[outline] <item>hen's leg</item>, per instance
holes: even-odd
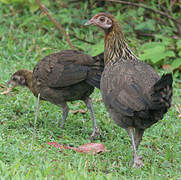
[[[63,128],[67,117],[68,116],[69,108],[66,102],[61,104],[60,105],[60,106],[63,112],[62,119],[62,121],[60,127]]]
[[[138,147],[142,139],[142,138],[144,131],[145,130],[139,129],[135,129],[135,144],[137,151],[138,149]]]
[[[134,153],[134,160],[133,167],[135,168],[144,166],[143,161],[142,163],[142,158],[138,156],[137,149],[135,142],[134,132],[134,128],[131,127],[126,129],[131,139],[133,149]]]
[[[88,109],[90,110],[93,123],[93,131],[91,135],[91,138],[94,139],[98,136],[100,135],[100,131],[97,125],[94,112],[92,102],[90,98],[86,98],[84,101]]]

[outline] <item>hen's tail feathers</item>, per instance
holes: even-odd
[[[89,84],[95,87],[100,89],[100,82],[102,73],[104,70],[104,53],[102,53],[98,55],[93,57],[93,58],[95,61],[94,65],[92,65],[90,70],[88,74],[88,79],[85,81]]]
[[[165,74],[167,75],[163,75],[159,81],[155,83],[151,90],[151,102],[152,102],[150,106],[151,106],[150,109],[153,110],[163,110],[163,111],[165,114],[171,105],[173,90],[172,85],[173,81],[172,74]]]

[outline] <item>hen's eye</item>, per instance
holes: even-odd
[[[105,20],[104,16],[103,18],[102,16],[100,19],[101,22],[104,22]]]
[[[112,22],[108,20],[107,23],[109,25],[113,24],[112,23]]]

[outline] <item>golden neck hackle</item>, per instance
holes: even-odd
[[[114,63],[118,61],[130,59],[128,60],[137,60],[136,56],[134,54],[130,49],[126,42],[120,26],[117,22],[115,22],[110,30],[106,31],[105,32],[105,37],[104,42],[105,40],[104,54],[104,58],[105,64],[108,64],[110,62]]]

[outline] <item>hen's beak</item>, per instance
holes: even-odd
[[[83,25],[87,26],[93,24],[92,19],[88,20],[90,21],[88,21]]]

